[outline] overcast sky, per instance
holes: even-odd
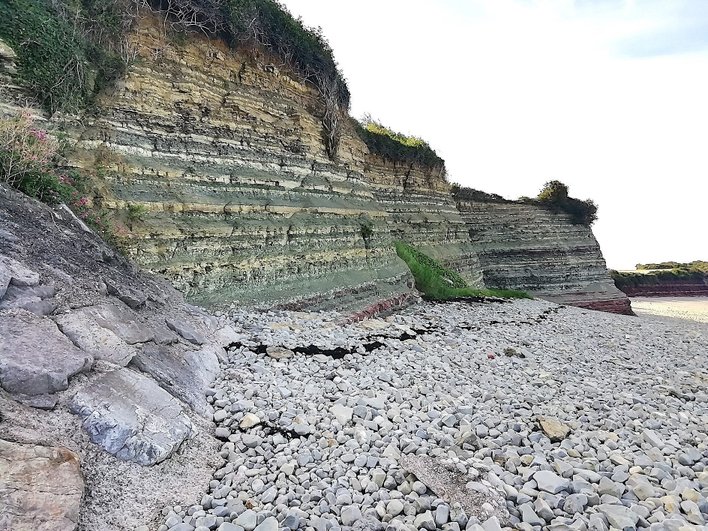
[[[546,181],[557,178],[569,185],[572,196],[595,199],[601,209],[594,230],[610,267],[631,268],[637,262],[708,259],[708,4],[708,0],[356,0],[284,0],[287,7],[311,26],[321,26],[350,85],[353,116],[369,113],[393,129],[425,138],[446,161],[450,180],[510,198],[536,195]]]

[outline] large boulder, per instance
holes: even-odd
[[[18,444],[0,439],[0,529],[19,531],[72,531],[77,529],[80,505],[84,489],[84,484],[78,456],[70,450],[63,448]]]
[[[205,392],[219,372],[220,368],[215,346],[206,346],[198,350],[186,350],[181,346],[168,346],[151,344],[144,345],[142,349],[133,359],[130,365],[150,375],[165,389],[188,404],[199,414],[205,416],[210,416],[212,412],[211,406],[207,403]]]
[[[120,459],[135,462],[142,465],[152,465],[167,459],[192,432],[193,427],[180,402],[151,379],[130,369],[123,368],[103,375],[80,391],[71,399],[70,410],[82,418],[83,426],[88,433],[92,441]]]
[[[67,389],[69,377],[91,368],[93,362],[92,356],[80,350],[65,336],[61,333],[53,321],[23,310],[0,310],[0,385],[9,393],[33,396],[50,394]]]

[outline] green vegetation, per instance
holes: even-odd
[[[393,131],[366,115],[361,122],[354,120],[355,129],[372,153],[380,156],[385,159],[400,163],[410,164],[415,163],[432,168],[444,166],[444,160],[421,138],[409,136]]]
[[[143,205],[135,203],[129,203],[127,206],[127,219],[131,222],[143,221],[148,213],[147,208]]]
[[[694,272],[703,272],[708,273],[708,262],[698,260],[692,262],[682,263],[671,261],[667,262],[643,264],[638,264],[635,266],[637,270],[684,270]]]
[[[48,112],[60,110],[73,111],[89,105],[97,92],[123,72],[125,65],[106,40],[119,22],[116,5],[108,1],[104,6],[102,0],[83,0],[79,2],[68,0],[52,3],[58,7],[54,10],[48,1],[36,0],[4,0],[0,4],[0,37],[11,45],[18,55],[18,74],[33,92]]]
[[[443,267],[440,263],[404,242],[396,242],[396,249],[398,256],[405,261],[414,277],[417,289],[422,293],[424,298],[438,301],[477,297],[520,298],[531,298],[528,294],[522,291],[489,289],[478,289],[470,288],[462,277],[455,272]]]
[[[36,125],[30,112],[25,110],[15,116],[0,119],[0,183],[4,183],[30,196],[51,205],[64,203],[80,218],[95,230],[99,231],[106,235],[111,232],[105,213],[93,208],[89,196],[89,177],[74,171],[70,172],[62,171],[60,167],[61,144],[58,140]]]
[[[668,262],[650,264],[636,264],[637,271],[622,272],[611,270],[610,273],[618,288],[649,286],[658,285],[664,282],[704,282],[708,281],[708,262],[702,261],[696,261],[688,263]]]
[[[597,220],[597,205],[591,200],[581,200],[569,197],[568,192],[568,186],[558,180],[553,180],[546,183],[536,199],[538,204],[557,212],[564,212],[570,215],[572,223],[590,226]]]

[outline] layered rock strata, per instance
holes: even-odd
[[[321,137],[322,104],[317,92],[274,66],[266,55],[233,53],[220,42],[195,36],[183,45],[165,39],[162,27],[147,18],[133,36],[140,58],[113,92],[99,100],[100,114],[77,133],[79,152],[73,163],[99,175],[101,206],[113,211],[123,232],[121,240],[131,257],[144,267],[164,275],[196,302],[254,304],[306,302],[309,308],[330,307],[353,312],[385,302],[398,303],[410,296],[412,286],[406,265],[396,257],[393,242],[398,238],[420,243],[426,251],[463,271],[472,282],[482,280],[463,222],[449,196],[443,168],[424,168],[416,165],[396,166],[370,154],[350,124],[345,124],[338,163],[327,159]]]
[[[390,161],[370,153],[351,123],[345,122],[337,162],[328,160],[322,139],[323,102],[314,88],[299,81],[264,51],[235,52],[220,41],[193,34],[184,43],[168,39],[161,21],[145,16],[131,36],[131,47],[139,55],[122,80],[99,97],[93,112],[64,127],[77,142],[70,163],[93,176],[94,206],[109,213],[120,247],[141,266],[165,277],[194,302],[210,305],[280,306],[291,309],[336,309],[356,319],[405,305],[415,297],[408,267],[395,255],[394,241],[405,240],[463,275],[471,285],[526,289],[562,302],[624,312],[629,302],[610,283],[599,248],[590,230],[529,206],[500,204],[498,225],[494,213],[453,201],[443,166],[431,167]],[[2,48],[3,79],[12,81],[14,54]],[[17,83],[8,81],[2,99],[17,102]]]
[[[708,296],[708,275],[703,279],[682,279],[656,278],[655,283],[640,284],[633,286],[621,286],[620,290],[630,297],[677,297],[700,296],[704,297]]]
[[[485,202],[459,201],[458,207],[468,226],[469,236],[475,247],[482,268],[485,284],[490,287],[525,290],[539,297],[560,303],[617,313],[631,313],[631,306],[626,296],[616,288],[609,274],[599,246],[590,228],[583,225],[573,224],[567,214],[553,212],[536,205],[514,202]]]
[[[99,101],[100,115],[78,134],[80,152],[75,164],[99,174],[101,206],[113,210],[124,232],[121,238],[126,250],[139,264],[170,279],[174,285],[200,303],[233,302],[252,305],[310,299],[313,305],[337,295],[337,306],[355,308],[410,292],[407,268],[396,256],[387,228],[388,213],[379,207],[361,168],[346,162],[336,165],[327,159],[321,139],[321,103],[315,90],[296,82],[262,56],[234,55],[223,43],[194,36],[184,46],[165,40],[162,27],[146,19],[133,38],[140,57],[117,88]],[[350,140],[350,155],[365,148]]]

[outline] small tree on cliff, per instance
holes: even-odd
[[[570,215],[572,223],[590,226],[596,221],[598,206],[590,199],[583,201],[569,196],[568,186],[557,180],[553,180],[546,183],[537,198],[540,204],[556,212],[561,211]]]
[[[540,202],[555,203],[562,203],[568,199],[568,186],[557,180],[551,180],[546,183],[537,198]]]

